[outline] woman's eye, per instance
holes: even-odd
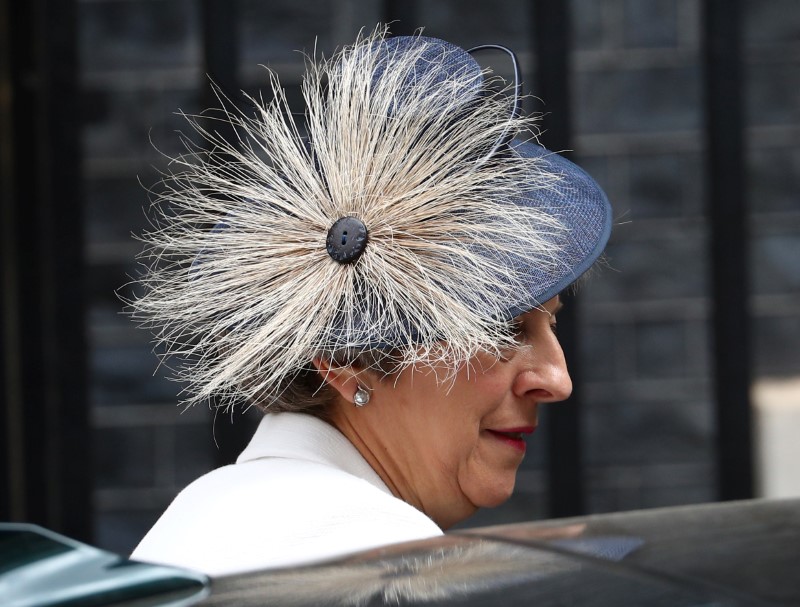
[[[552,322],[551,324],[550,322],[550,327],[553,334],[557,336],[558,334],[557,322]]]

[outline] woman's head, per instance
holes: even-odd
[[[334,367],[319,359],[316,363],[335,395],[328,411],[330,421],[348,437],[395,494],[424,512],[445,529],[470,515],[478,508],[499,505],[510,496],[515,484],[516,473],[525,453],[525,437],[537,428],[539,405],[564,400],[569,396],[572,386],[561,349],[554,331],[559,302],[557,296],[539,308],[520,315],[516,325],[517,346],[506,351],[499,358],[489,353],[478,354],[445,382],[442,377],[450,371],[423,364],[405,369],[389,379],[382,375],[348,367]],[[369,403],[362,407],[354,407],[354,394],[359,387],[370,394]]]
[[[221,139],[216,129],[191,121],[212,152],[189,148],[176,162],[160,200],[160,227],[148,235],[153,263],[143,280],[147,292],[133,303],[136,312],[155,327],[168,353],[183,356],[178,376],[187,381],[191,402],[213,396],[221,403],[256,402],[270,410],[328,410],[338,397],[311,361],[361,371],[365,377],[386,377],[380,385],[402,385],[409,376],[436,378],[442,386],[457,385],[467,373],[479,374],[485,357],[497,361],[515,342],[507,329],[510,322],[551,300],[590,266],[603,249],[610,227],[610,211],[604,194],[586,174],[566,160],[525,139],[533,123],[517,115],[512,99],[497,90],[469,53],[444,41],[421,37],[387,38],[381,31],[341,51],[329,61],[311,62],[302,86],[306,107],[302,125],[293,120],[276,77],[272,76],[272,102],[254,104],[254,116],[227,110],[222,117],[235,126],[240,139],[233,145]]]

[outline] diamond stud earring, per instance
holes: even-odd
[[[359,407],[363,407],[369,402],[370,398],[370,394],[367,390],[360,386],[358,388],[354,395],[353,399],[355,406]]]

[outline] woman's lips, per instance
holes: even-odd
[[[526,451],[526,444],[523,437],[534,432],[535,427],[518,427],[520,428],[497,429],[486,430],[491,436],[523,453]]]

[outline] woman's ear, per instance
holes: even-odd
[[[361,387],[371,390],[371,380],[365,371],[356,369],[349,366],[337,366],[324,359],[319,357],[315,357],[311,361],[325,382],[337,391],[343,399],[353,404],[356,391]]]

